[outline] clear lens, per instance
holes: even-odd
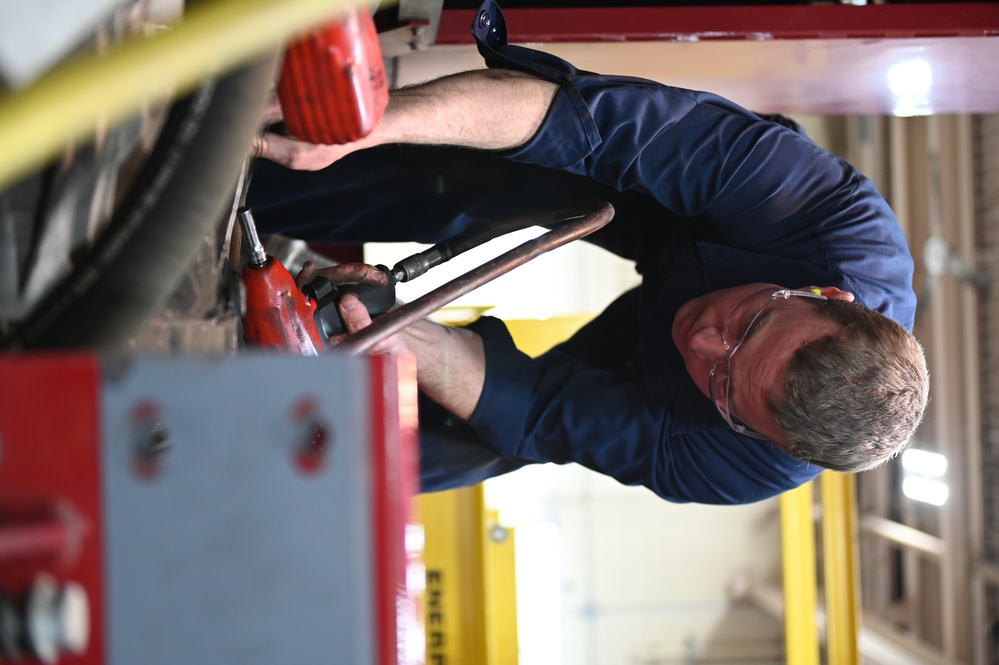
[[[726,320],[723,331],[723,340],[731,353],[735,348],[741,344],[752,325],[775,297],[775,292],[773,288],[753,294],[747,298],[735,308]]]
[[[709,379],[709,391],[716,408],[732,429],[739,433],[756,438],[764,438],[755,432],[736,422],[731,415],[729,405],[731,365],[731,357],[745,339],[751,327],[771,302],[776,298],[781,296],[783,292],[767,289],[756,293],[748,297],[731,312],[723,327],[722,336],[727,352],[725,358],[717,360],[712,367]]]
[[[732,417],[729,405],[731,368],[732,357],[745,340],[753,325],[773,301],[779,299],[787,299],[794,296],[825,300],[824,296],[808,292],[782,289],[778,290],[766,289],[749,296],[732,311],[725,321],[722,333],[722,338],[727,352],[725,357],[714,362],[709,378],[709,390],[711,398],[718,411],[734,431],[755,438],[765,440],[763,436],[738,422]]]
[[[721,415],[728,420],[727,414],[728,410],[727,387],[728,389],[728,363],[726,359],[719,359],[713,364],[711,372],[709,376],[709,390],[712,401]]]

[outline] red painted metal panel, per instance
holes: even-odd
[[[57,580],[77,582],[86,589],[92,620],[88,650],[82,655],[62,655],[60,665],[103,663],[104,657],[103,636],[99,621],[103,614],[102,512],[100,502],[99,421],[98,410],[99,368],[93,356],[0,356],[0,518],[9,536],[26,535],[43,531],[49,534],[33,554],[0,560],[0,589],[18,596],[24,593],[38,572],[46,572]]]
[[[375,595],[377,636],[376,651],[379,665],[411,665],[407,657],[404,630],[409,622],[403,614],[416,611],[406,583],[407,557],[405,539],[406,528],[410,518],[410,501],[417,491],[417,396],[415,363],[409,355],[397,357],[383,354],[370,357],[371,377],[371,453],[374,550],[376,557],[376,591]]]
[[[955,36],[999,36],[999,3],[931,3],[927,4],[854,6],[846,5],[687,7],[627,7],[516,9],[505,10],[511,43],[735,40],[946,37]],[[472,43],[470,28],[476,10],[444,10],[436,38],[438,44]]]

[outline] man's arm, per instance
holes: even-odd
[[[422,319],[381,345],[375,347],[374,351],[386,351],[401,348],[413,354],[417,362],[417,380],[422,392],[461,419],[468,420],[474,411],[482,392],[485,379],[485,358],[481,336],[469,330],[444,326]],[[348,333],[355,333],[371,324],[371,319],[363,303],[352,293],[341,297],[339,307]]]
[[[401,332],[375,345],[371,352],[376,353],[405,349],[414,355],[417,361],[417,380],[422,390],[432,399],[460,418],[467,420],[472,414],[481,396],[485,379],[485,356],[481,337],[470,330],[442,326],[422,319]],[[362,284],[373,286],[384,286],[387,280],[386,273],[374,266],[361,263],[349,263],[319,268],[308,260],[295,280],[300,288],[320,276],[339,286]],[[345,293],[338,302],[338,308],[348,334],[356,333],[370,325],[371,318],[366,307],[354,293]],[[330,340],[335,345],[345,335]]]
[[[383,117],[368,136],[347,145],[314,145],[289,137],[269,133],[255,140],[253,148],[254,155],[270,159],[290,168],[300,170],[318,170],[357,150],[392,143],[458,146],[490,150],[510,149],[522,145],[534,136],[544,119],[559,86],[528,74],[506,70],[477,70],[457,74],[393,92]],[[280,116],[279,110],[273,110],[267,119],[276,121]]]
[[[375,347],[374,351],[407,350],[416,356],[418,380],[422,391],[457,417],[469,422],[500,455],[545,462],[576,462],[630,485],[643,485],[669,501],[717,504],[744,503],[770,497],[810,479],[822,469],[799,462],[760,442],[745,442],[716,417],[712,406],[702,410],[709,415],[702,427],[686,423],[682,432],[670,432],[672,420],[668,411],[648,404],[635,384],[615,372],[585,366],[560,353],[549,353],[540,360],[531,359],[516,349],[511,340],[492,339],[493,352],[499,359],[484,412],[475,410],[486,389],[484,339],[473,330],[443,326],[422,320]],[[357,332],[371,323],[366,308],[352,293],[340,300],[340,310],[349,333]],[[530,385],[542,398],[536,401],[517,387]],[[521,409],[517,401],[527,400],[533,405]],[[580,447],[579,440],[590,442]]]

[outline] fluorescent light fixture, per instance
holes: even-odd
[[[910,448],[902,452],[901,461],[904,470],[909,473],[938,478],[943,477],[947,469],[947,459],[943,454]]]
[[[945,504],[949,495],[949,491],[947,485],[938,480],[933,480],[916,476],[912,476],[903,478],[903,494],[910,499],[930,504],[936,506],[941,506]]]
[[[887,76],[889,88],[895,99],[895,106],[893,110],[894,115],[905,117],[923,115],[929,115],[932,111],[929,101],[929,95],[932,89],[933,81],[931,66],[926,60],[920,57],[903,60],[892,65],[887,72]]]
[[[947,500],[950,493],[947,484],[942,480],[947,470],[948,465],[946,457],[942,454],[913,448],[909,448],[902,453],[901,462],[903,469],[902,491],[905,496],[913,500],[941,507]]]

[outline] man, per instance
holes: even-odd
[[[415,354],[425,403],[421,405],[421,460],[424,491],[470,484],[528,463],[574,461],[630,484],[643,484],[670,501],[741,503],[764,499],[808,481],[826,467],[855,472],[880,464],[908,444],[927,401],[928,380],[921,348],[907,331],[913,323],[912,260],[895,217],[868,180],[797,133],[713,95],[672,88],[643,80],[581,72],[554,56],[507,45],[504,19],[495,3],[485,2],[473,29],[490,70],[460,74],[394,93],[385,115],[371,136],[346,146],[310,146],[288,137],[264,135],[256,152],[293,169],[261,161],[249,197],[262,227],[307,237],[367,241],[398,239],[436,241],[465,226],[547,202],[599,196],[615,204],[616,218],[592,240],[636,262],[643,286],[623,295],[573,338],[535,360],[515,350],[502,322],[486,317],[462,330],[421,321],[394,341]],[[382,281],[370,267],[353,265],[326,272],[336,280]],[[347,296],[340,305],[351,331],[370,323],[362,304]]]

